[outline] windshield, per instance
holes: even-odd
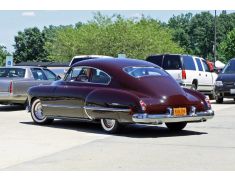
[[[25,69],[19,68],[0,68],[0,78],[24,78],[25,76]]]
[[[137,78],[145,76],[168,76],[168,74],[159,68],[155,67],[128,67],[124,68],[124,71],[130,75]]]
[[[234,74],[235,72],[235,61],[230,61],[225,67],[222,72],[224,74]]]

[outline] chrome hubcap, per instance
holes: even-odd
[[[43,113],[42,106],[40,102],[36,104],[35,109],[35,113],[34,113],[37,119],[42,120],[46,117],[43,115]]]
[[[107,128],[112,128],[115,124],[115,120],[104,120],[104,123]]]

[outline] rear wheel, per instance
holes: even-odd
[[[223,97],[216,97],[216,102],[220,104],[224,103],[223,102]]]
[[[179,131],[185,128],[187,124],[187,122],[176,122],[172,123],[166,123],[167,128],[172,131]]]
[[[45,116],[44,117],[42,106],[40,99],[37,99],[33,101],[31,109],[31,116],[34,122],[38,124],[44,125],[45,124],[49,124],[53,122],[53,119],[50,119]]]
[[[105,131],[106,132],[112,134],[117,133],[120,127],[120,126],[119,122],[117,120],[109,119],[101,119],[101,123],[102,127]]]

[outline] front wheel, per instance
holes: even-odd
[[[187,122],[176,122],[172,123],[166,123],[167,128],[172,131],[179,131],[185,128],[187,124]]]
[[[102,127],[105,131],[106,132],[112,134],[116,133],[116,131],[117,133],[120,127],[120,125],[118,121],[111,119],[101,119],[101,123]]]
[[[31,109],[31,116],[33,120],[35,123],[43,125],[52,123],[53,121],[53,119],[50,119],[45,116],[44,117],[42,106],[40,99],[35,99],[37,100],[33,101]]]

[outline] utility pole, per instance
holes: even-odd
[[[216,27],[217,23],[216,25],[217,21],[216,20],[217,16],[216,13],[216,9],[215,11],[214,24],[214,49],[213,47],[214,51],[214,64],[216,61],[216,54],[217,56],[216,52],[217,54],[216,49],[216,40],[217,42],[216,35]]]

